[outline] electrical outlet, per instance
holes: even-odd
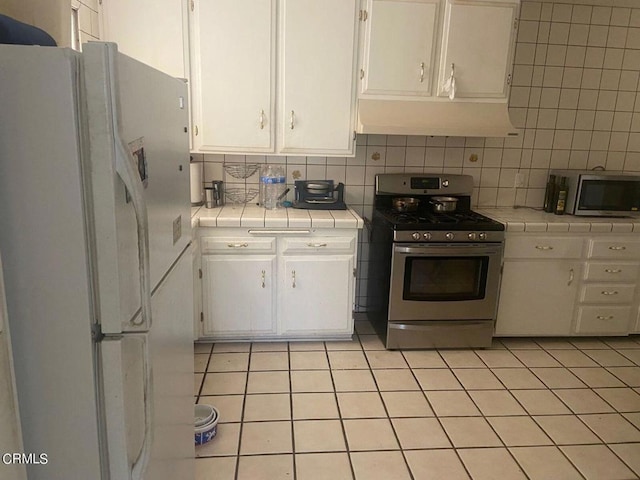
[[[514,187],[517,188],[525,187],[526,185],[526,174],[521,172],[515,174]]]

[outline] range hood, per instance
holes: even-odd
[[[358,104],[358,121],[357,132],[367,134],[386,134],[409,135],[442,136],[497,137],[518,136],[518,131],[510,121],[507,102],[484,102],[436,101],[412,101],[359,99]]]

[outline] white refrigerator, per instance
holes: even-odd
[[[29,480],[159,480],[192,479],[194,475],[193,402],[193,316],[187,91],[183,81],[166,75],[120,53],[114,43],[88,43],[81,54],[68,49],[31,46],[0,45],[0,240],[24,451]]]

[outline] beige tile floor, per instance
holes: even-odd
[[[640,338],[498,339],[490,350],[386,351],[367,322],[358,321],[352,342],[226,343],[195,345],[195,394],[198,402],[216,405],[222,416],[217,435],[210,443],[196,448],[196,480],[356,479],[361,480],[443,479],[620,480],[640,479]]]

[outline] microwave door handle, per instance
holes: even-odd
[[[134,209],[137,227],[137,231],[141,312],[140,320],[132,319],[130,325],[146,330],[150,329],[152,324],[151,305],[151,290],[149,248],[148,213],[145,199],[143,193],[144,188],[138,173],[134,168],[134,159],[121,135],[119,119],[119,105],[117,96],[116,71],[116,49],[115,44],[106,44],[107,49],[109,84],[111,107],[112,129],[115,146],[115,166],[116,172],[123,182],[131,198]]]

